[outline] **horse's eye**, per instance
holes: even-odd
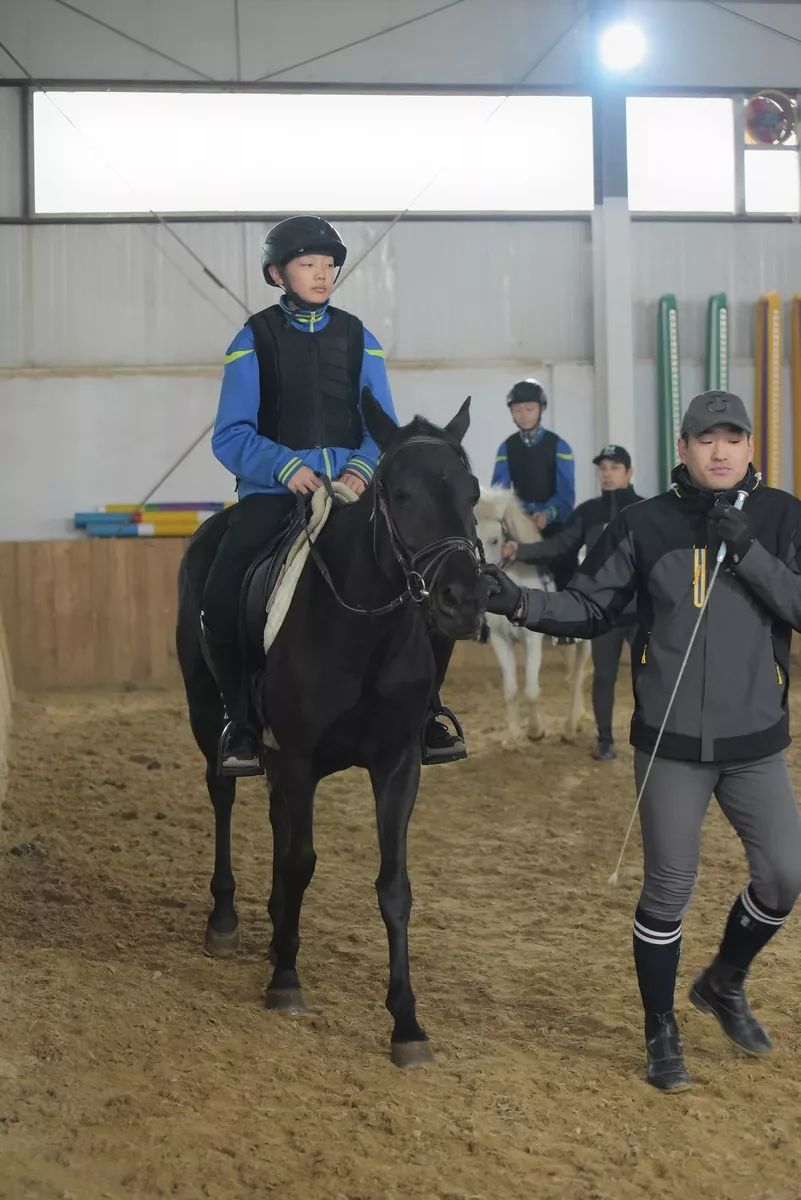
[[[409,502],[412,497],[410,492],[404,489],[399,489],[394,493],[393,498],[397,503],[404,504]]]

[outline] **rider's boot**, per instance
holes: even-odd
[[[451,710],[441,705],[439,697],[435,695],[428,713],[421,734],[421,758],[423,765],[431,765],[457,761],[467,757],[467,750],[462,727],[459,720]],[[452,724],[454,733],[449,727],[446,721]]]
[[[226,722],[219,740],[217,758],[217,774],[238,777],[259,775],[264,772],[262,741],[260,733],[250,721],[247,681],[238,645],[217,638],[205,627],[204,632],[206,646],[216,680],[225,706]]]

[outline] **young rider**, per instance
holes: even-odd
[[[230,511],[230,520],[209,573],[203,596],[203,620],[206,644],[229,719],[221,740],[219,763],[223,774],[246,775],[263,771],[260,733],[250,719],[248,686],[239,641],[239,597],[244,575],[256,555],[270,544],[295,507],[297,494],[309,495],[322,486],[322,476],[340,480],[360,495],[371,482],[379,456],[378,448],[363,425],[360,410],[360,392],[367,386],[390,417],[396,421],[381,344],[358,318],[328,303],[347,251],[336,228],[320,216],[295,216],[280,222],[265,235],[260,253],[264,282],[283,291],[277,303],[251,316],[228,348],[212,445],[216,458],[236,476],[239,501]],[[465,749],[436,718],[438,699],[424,731],[424,751],[430,741],[438,746],[442,762]]]

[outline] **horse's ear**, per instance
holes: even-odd
[[[468,396],[459,410],[452,420],[445,427],[445,431],[459,443],[461,443],[466,433],[470,423],[470,410],[471,397]]]
[[[364,422],[368,432],[382,451],[386,449],[393,435],[397,431],[397,426],[390,416],[386,413],[377,400],[369,387],[365,386],[361,392],[361,409]]]

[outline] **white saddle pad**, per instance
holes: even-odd
[[[268,652],[283,623],[302,572],[310,553],[309,542],[305,532],[301,531],[292,546],[280,574],[279,580],[267,604],[267,617],[264,636],[264,651]],[[326,489],[321,487],[313,495],[308,521],[308,534],[312,542],[316,541],[330,514],[333,504]],[[359,498],[350,488],[339,482],[333,482],[332,487],[337,500],[342,503],[353,503]]]

